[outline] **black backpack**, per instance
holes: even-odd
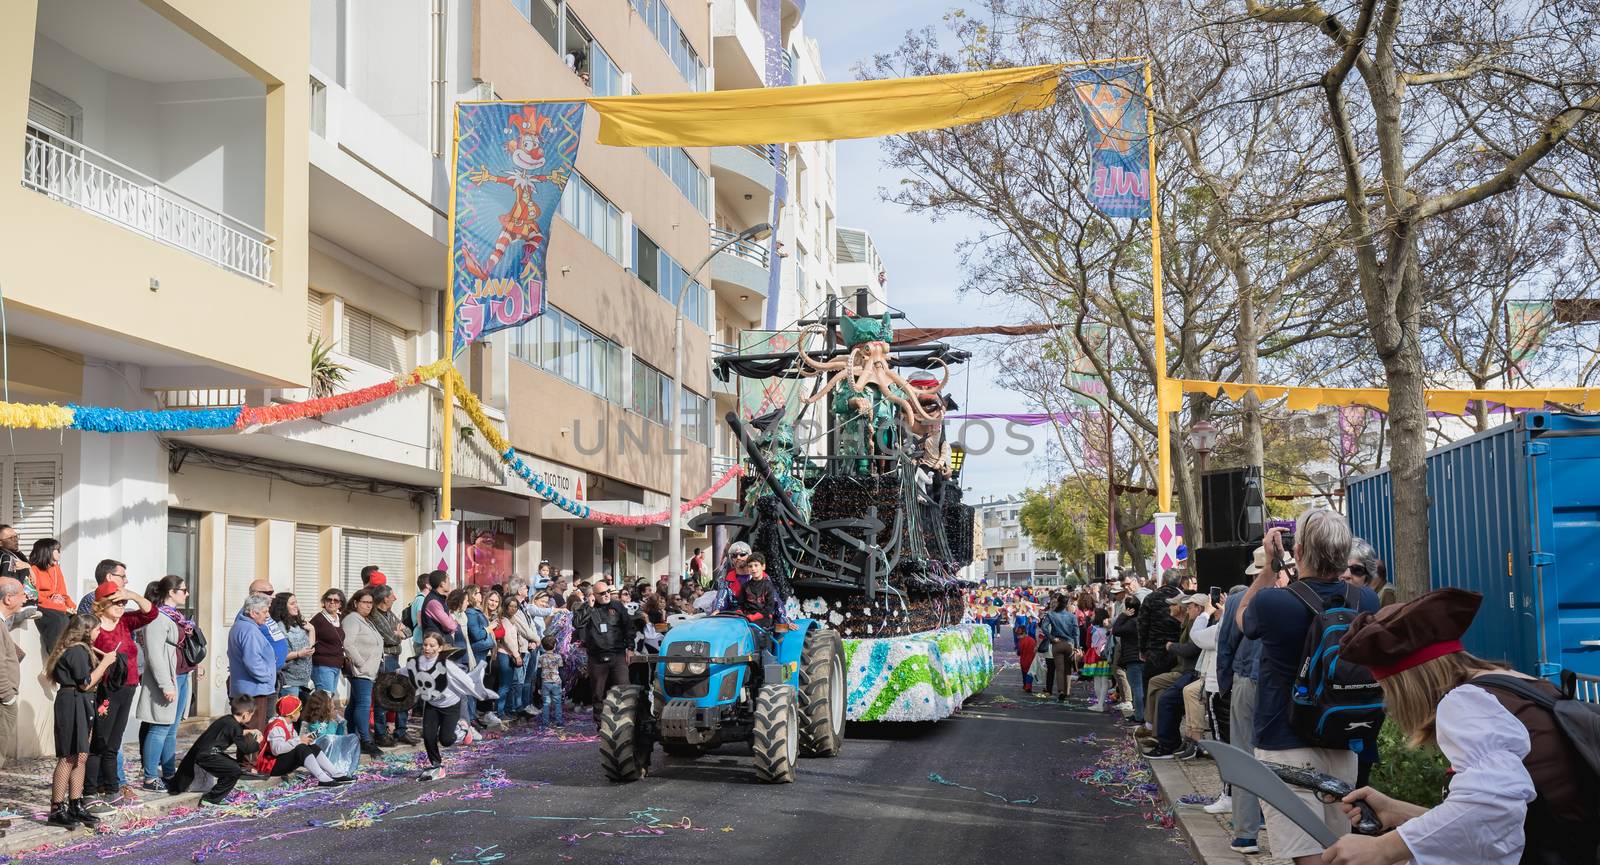
[[[1314,613],[1307,632],[1302,663],[1291,690],[1290,721],[1292,729],[1312,747],[1358,751],[1374,748],[1384,718],[1382,690],[1366,666],[1340,661],[1340,642],[1359,613],[1359,591],[1347,585],[1343,586],[1342,604],[1335,600],[1324,604],[1320,596],[1304,582],[1294,582],[1287,588]]]

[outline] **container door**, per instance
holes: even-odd
[[[1600,418],[1548,416],[1549,423],[1572,427],[1534,438],[1533,458],[1529,460],[1535,561],[1530,589],[1536,609],[1543,613],[1536,637],[1542,675],[1552,675],[1564,669],[1600,677],[1600,548]]]

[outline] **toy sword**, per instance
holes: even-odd
[[[1293,792],[1287,784],[1267,766],[1243,750],[1219,741],[1207,740],[1199,743],[1215,761],[1223,781],[1251,792],[1289,819],[1326,849],[1334,844],[1337,838],[1324,822],[1323,818]]]

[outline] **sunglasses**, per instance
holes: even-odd
[[[1347,570],[1354,576],[1365,578],[1369,575],[1369,571],[1365,566],[1359,565],[1350,565]]]

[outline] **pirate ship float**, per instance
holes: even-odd
[[[793,351],[731,354],[715,358],[715,374],[724,381],[734,374],[750,380],[793,379],[810,392],[791,409],[788,400],[746,421],[732,411],[724,418],[740,440],[749,471],[742,490],[740,514],[698,516],[690,524],[698,530],[725,531],[727,542],[744,540],[763,553],[791,618],[805,616],[842,632],[849,680],[847,714],[853,720],[933,721],[953,713],[965,698],[985,688],[993,670],[990,631],[982,625],[962,625],[965,585],[958,575],[973,555],[973,508],[961,502],[959,445],[946,444],[944,412],[955,404],[943,393],[950,367],[968,361],[970,354],[938,342],[895,347],[891,323],[899,314],[868,315],[865,291],[859,294],[854,315],[838,309],[831,297],[825,317],[798,322],[802,331]],[[805,441],[795,430],[822,430]]]

